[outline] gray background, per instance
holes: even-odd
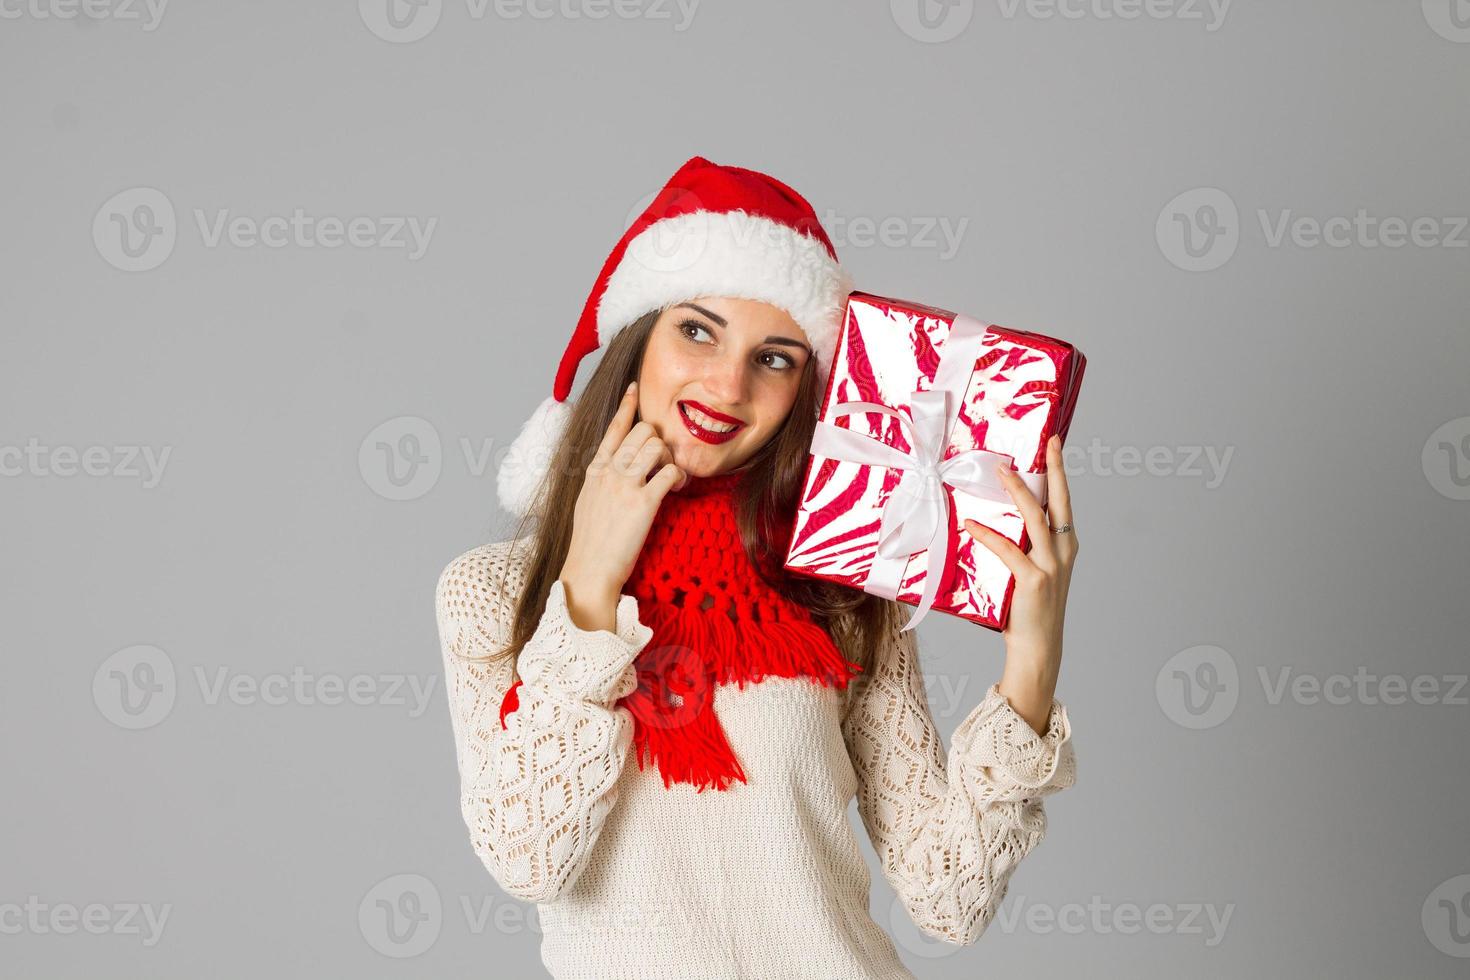
[[[150,30],[147,10],[35,0],[0,19],[4,194],[0,246],[0,520],[6,677],[0,714],[6,829],[0,848],[0,974],[35,977],[542,976],[536,910],[501,894],[471,852],[461,820],[432,608],[435,577],[452,556],[509,531],[492,492],[498,457],[541,397],[598,268],[634,210],[690,155],[769,171],[812,199],[860,286],[1075,340],[1092,359],[1067,455],[1081,539],[1060,688],[1076,728],[1079,784],[1048,802],[1051,835],[1017,872],[999,919],[975,947],[942,947],[917,934],[877,878],[873,910],[919,976],[1453,977],[1470,969],[1470,797],[1466,772],[1466,555],[1470,537],[1469,249],[1443,242],[1470,210],[1470,5],[1331,1],[1169,6],[1126,20],[1127,0],[1050,7],[977,4],[801,4],[704,1],[689,12],[650,0],[597,20],[592,0],[566,0],[546,18],[445,0],[432,29],[415,41],[351,2],[169,5]],[[263,219],[298,209],[315,218],[437,221],[427,249],[210,243],[195,213]],[[942,615],[921,628],[931,707],[946,738],[1000,673],[1001,637]],[[1362,210],[1374,219],[1444,218],[1437,231],[1395,249],[1368,234],[1341,247],[1269,237],[1282,213],[1321,220]],[[177,239],[148,238],[144,270],[127,272],[113,216],[142,220],[137,187],[167,198]],[[358,688],[365,703],[324,703],[308,689],[258,696],[294,672]],[[1337,704],[1277,685],[1284,669],[1301,684],[1362,676]],[[1197,263],[1175,230],[1223,231]],[[127,908],[169,912],[154,942]],[[1396,676],[1435,694],[1386,705]],[[159,480],[129,456],[169,451]],[[98,934],[66,927],[66,908],[94,916]],[[391,928],[381,906],[412,912],[418,924]],[[925,229],[964,225],[955,249]]]

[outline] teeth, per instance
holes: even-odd
[[[686,404],[684,408],[691,420],[702,427],[714,432],[722,433],[731,431],[737,427],[734,423],[719,423],[691,405]]]

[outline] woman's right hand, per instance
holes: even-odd
[[[686,473],[673,462],[672,452],[648,421],[634,422],[637,410],[637,382],[632,383],[626,392],[587,470],[574,510],[572,538],[560,578],[568,592],[574,620],[585,618],[594,624],[580,628],[611,629],[615,626],[616,601],[633,570],[662,501],[669,491],[686,483]],[[585,617],[577,616],[579,606]]]

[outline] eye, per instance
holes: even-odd
[[[682,321],[679,325],[679,328],[686,338],[693,339],[686,331],[686,328],[693,328],[696,330],[703,331],[706,335],[713,336],[713,334],[705,324],[697,320],[691,319]],[[703,343],[703,341],[694,341],[697,343]]]
[[[773,348],[760,352],[759,356],[763,365],[778,373],[792,370],[797,366],[795,360],[783,351]],[[681,334],[694,343],[705,344],[713,341],[696,340],[697,332],[702,332],[713,339],[713,334],[707,325],[696,319],[687,319],[677,324]],[[774,365],[766,359],[774,357],[778,361]]]
[[[795,368],[796,364],[795,360],[785,353],[774,349],[761,352],[761,357],[771,356],[785,361],[785,366],[773,368],[774,370],[781,371],[787,371]]]

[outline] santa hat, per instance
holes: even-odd
[[[803,330],[816,355],[819,388],[825,388],[841,318],[853,281],[839,264],[831,241],[808,202],[786,184],[755,170],[717,165],[697,155],[683,164],[624,233],[602,267],[559,365],[551,397],[540,404],[514,440],[496,475],[500,504],[518,516],[537,509],[550,461],[572,411],[567,401],[579,362],[642,315],[705,295],[759,300],[784,309]]]

